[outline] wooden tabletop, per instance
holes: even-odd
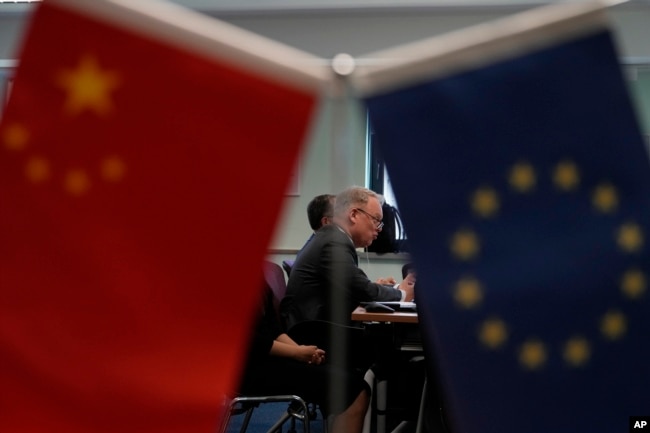
[[[359,306],[352,313],[351,317],[353,321],[368,322],[382,322],[405,323],[411,323],[418,324],[418,316],[416,312],[399,312],[397,311],[392,313],[380,312],[367,312],[363,307]]]

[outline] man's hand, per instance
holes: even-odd
[[[305,362],[309,364],[314,364],[318,365],[322,363],[325,359],[325,350],[320,349],[316,346],[311,345],[307,346],[305,345],[301,345],[296,347],[295,358],[300,361]]]
[[[405,296],[404,301],[408,302],[413,301],[414,297],[414,286],[415,282],[414,278],[409,280],[408,275],[402,282],[399,286],[399,289],[404,291],[406,295]]]
[[[386,278],[380,278],[376,280],[376,283],[383,285],[390,285],[392,286],[396,284],[397,283],[395,279],[392,277],[388,277]]]

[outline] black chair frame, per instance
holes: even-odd
[[[281,433],[284,425],[289,421],[290,425],[289,432],[296,432],[296,421],[302,422],[304,433],[310,433],[310,422],[316,415],[307,402],[298,396],[294,395],[277,395],[273,396],[244,396],[233,398],[230,403],[227,411],[222,422],[221,432],[226,432],[232,416],[237,415],[244,414],[244,419],[239,433],[244,433],[247,429],[254,411],[260,404],[269,403],[280,403],[284,402],[288,403],[287,409],[273,426],[268,429],[267,433]]]

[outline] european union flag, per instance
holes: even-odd
[[[407,231],[418,274],[416,298],[426,339],[436,356],[453,432],[474,433],[626,432],[629,416],[650,414],[650,312],[648,282],[650,275],[650,166],[618,62],[612,36],[605,26],[602,11],[588,10],[525,30],[521,36],[504,36],[431,59],[431,74],[423,73],[423,60],[393,81],[382,76],[365,96],[371,120],[379,139]],[[517,27],[508,21],[496,25],[502,29]],[[438,51],[443,39],[430,47]],[[537,11],[526,16],[533,23]],[[443,42],[456,42],[458,35]]]

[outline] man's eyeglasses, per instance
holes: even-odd
[[[353,209],[363,213],[369,217],[376,222],[376,228],[377,230],[381,230],[384,225],[384,223],[381,219],[377,218],[371,214],[364,210],[360,208],[355,208]]]

